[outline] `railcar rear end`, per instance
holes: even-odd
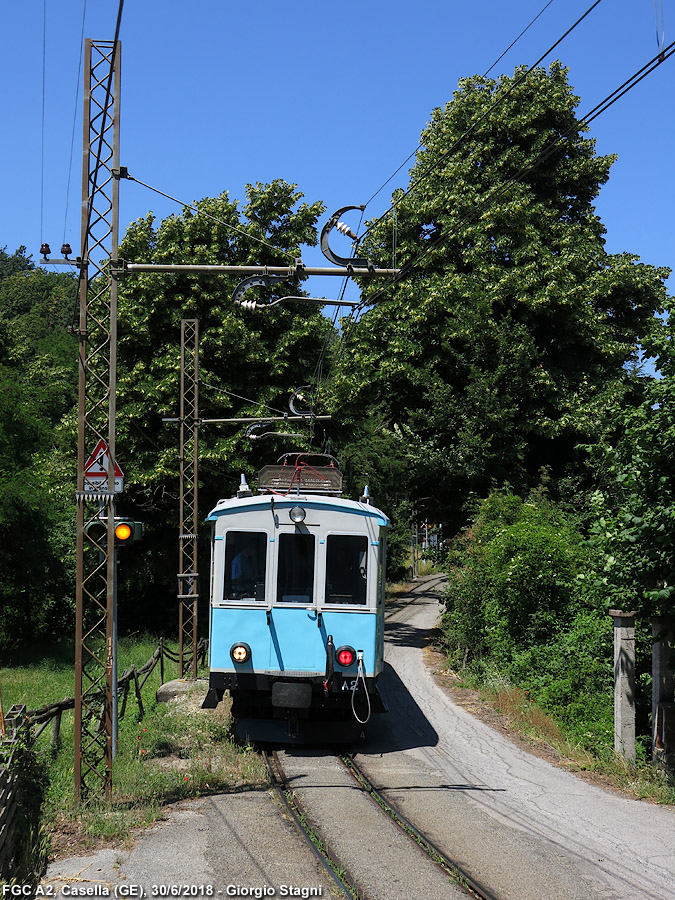
[[[235,497],[220,501],[208,517],[213,526],[212,543],[210,630],[210,686],[204,706],[215,706],[229,690],[239,734],[255,740],[334,740],[354,737],[373,712],[385,711],[375,686],[382,669],[387,517],[364,497],[356,502],[340,498],[341,477],[335,467],[310,465],[296,459],[293,465],[263,468],[257,497],[243,483]]]

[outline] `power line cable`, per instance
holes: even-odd
[[[660,17],[661,21],[659,27],[659,17],[658,0],[654,0],[656,25],[656,35],[657,45],[660,54],[664,52],[665,38],[665,26],[663,4],[663,0],[660,3]],[[659,35],[659,28],[661,32]]]
[[[545,5],[503,52],[482,75],[484,79],[490,72],[524,35],[530,28],[540,17],[551,4],[554,0],[549,0]],[[376,191],[367,201],[365,205],[367,207],[372,201],[392,180],[415,155],[424,146],[420,142],[418,145]]]
[[[572,134],[581,130],[593,121],[675,53],[675,42],[673,42],[602,100],[570,128],[548,144],[532,162],[522,167],[502,185],[495,189],[478,209],[474,208],[453,225],[453,231],[475,221],[508,189],[549,158],[554,151]],[[442,232],[412,260],[403,266],[400,273],[390,282],[371,297],[361,303],[355,312],[371,305],[407,276],[419,262],[444,241],[451,237],[452,233]]]
[[[97,182],[104,139],[105,124],[107,120],[114,74],[116,58],[124,4],[124,0],[119,0],[115,29],[110,62],[110,69],[107,82],[105,96],[101,116],[101,127],[99,137],[99,141],[87,205],[87,212],[86,223],[82,233],[81,254],[80,254],[83,265],[80,265],[78,273],[77,292],[79,294],[86,267],[85,262],[85,252],[92,216],[94,199],[97,188]],[[74,313],[73,329],[76,330],[75,318],[77,314],[77,308]]]
[[[455,152],[476,130],[481,123],[491,115],[498,106],[505,101],[508,97],[536,68],[542,61],[560,45],[564,40],[599,4],[602,0],[596,0],[564,33],[560,38],[556,41],[520,76],[514,82],[504,93],[499,95],[491,106],[440,156],[436,162],[421,173],[419,177],[392,204],[388,209],[373,221],[359,238],[359,242],[381,221],[394,209],[425,179],[451,154]]]
[[[578,123],[572,126],[548,144],[530,164],[524,166],[503,185],[498,188],[488,199],[489,204],[497,199],[507,190],[548,159],[556,149],[574,133],[586,127],[645,78],[675,52],[675,42],[673,42],[611,93],[580,119]],[[445,236],[441,233],[424,252],[424,256],[444,240]],[[475,220],[484,212],[485,206],[481,210],[472,212],[466,219],[467,223]],[[460,225],[465,223],[461,220]]]
[[[41,110],[41,167],[40,190],[40,240],[42,245],[44,238],[44,172],[45,150],[45,96],[46,74],[46,0],[43,0],[42,19],[42,87]]]
[[[551,4],[554,0],[549,0],[546,4],[511,43],[506,49],[483,74],[482,77],[486,77],[492,70],[515,45],[520,39],[539,18]]]
[[[80,85],[84,47],[84,36],[87,0],[83,0],[83,8],[80,43],[80,55],[77,69],[75,101],[74,108],[68,169],[63,234],[63,243],[65,243],[67,226],[67,220],[69,208],[69,196],[71,181],[73,162],[75,137]]]
[[[192,210],[224,227],[232,230],[247,238],[264,246],[274,252],[287,258],[295,260],[295,256],[291,252],[282,250],[276,247],[264,240],[252,235],[244,230],[222,220],[204,211],[197,206],[183,201],[126,173],[125,178],[138,184],[187,208]]]
[[[346,323],[342,330],[337,352],[332,361],[327,380],[331,378],[333,372],[344,354],[351,331],[356,322],[356,316],[364,308],[364,304],[360,304],[356,309],[351,310]],[[484,79],[489,73],[540,17],[554,0],[548,0],[548,2],[483,74]],[[419,150],[422,146],[421,142],[418,146],[368,200],[365,205],[364,210],[380,192],[410,160]],[[594,7],[591,7],[553,46],[553,50],[564,38]],[[396,238],[394,233],[393,242],[393,255],[392,268],[396,268]],[[393,205],[387,212],[392,211],[396,216],[396,205]],[[362,210],[361,217],[357,231],[359,230],[364,214]],[[359,238],[359,242],[364,237],[365,233]],[[530,69],[534,67],[539,63],[535,63]]]
[[[118,43],[124,4],[124,0],[119,0],[113,45],[111,54],[110,71],[108,77],[101,117],[101,126],[94,170],[94,175],[88,200],[86,226],[83,236],[83,241],[86,241],[86,236],[89,232],[93,208],[93,203],[97,188],[97,181],[104,141],[105,124],[108,117],[108,111],[110,104],[112,85],[114,74]],[[81,256],[84,261],[85,248],[83,244]]]

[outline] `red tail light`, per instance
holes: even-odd
[[[354,649],[348,646],[342,646],[336,650],[336,659],[339,665],[346,668],[352,665],[356,659],[356,654]]]

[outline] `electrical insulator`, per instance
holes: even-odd
[[[338,222],[336,226],[337,230],[349,237],[355,240],[357,239],[357,236],[346,223]]]
[[[73,253],[70,245],[69,243],[63,243],[61,249],[61,254],[66,258]]]
[[[51,250],[49,244],[47,243],[42,243],[40,250],[40,252],[45,258],[49,256],[51,254]]]
[[[252,300],[243,300],[239,302],[240,306],[245,309],[256,309],[258,305],[256,301]]]

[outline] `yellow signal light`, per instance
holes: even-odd
[[[118,540],[122,541],[126,541],[130,539],[132,535],[132,529],[131,525],[127,522],[121,522],[116,525],[115,530],[115,536]]]

